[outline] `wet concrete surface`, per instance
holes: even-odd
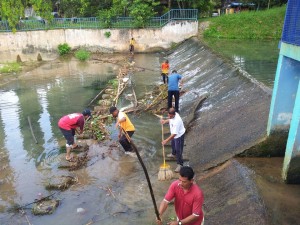
[[[256,225],[267,224],[267,216],[263,201],[260,197],[254,181],[253,180],[253,174],[251,170],[243,166],[235,160],[231,160],[219,167],[209,173],[201,176],[197,179],[205,194],[205,201],[204,205],[205,217],[205,225],[230,224],[243,224],[247,225],[251,224]]]
[[[267,210],[269,224],[300,224],[300,186],[298,185],[285,184],[282,179],[281,175],[283,162],[283,157],[274,157],[272,158],[236,158],[237,161],[243,165],[248,167],[253,172],[254,176],[254,180],[260,195],[263,200]]]
[[[201,106],[196,110],[195,114],[194,121],[190,123],[186,138],[186,149],[191,159],[191,165],[206,169],[213,167],[229,159],[254,145],[266,135],[266,131],[271,95],[271,90],[248,78],[242,73],[224,60],[218,57],[212,53],[204,46],[191,39],[188,44],[192,50],[181,54],[184,59],[184,54],[193,55],[197,54],[197,58],[190,59],[193,67],[187,71],[182,70],[186,92],[181,98],[180,110],[183,118],[187,118],[193,111],[189,110],[197,98],[205,94],[208,96]],[[175,51],[170,58],[177,57]]]

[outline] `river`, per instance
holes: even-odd
[[[38,67],[28,72],[19,74],[16,79],[1,85],[0,96],[0,158],[1,162],[0,171],[0,224],[26,224],[26,219],[24,215],[11,213],[6,210],[15,204],[24,205],[33,202],[40,192],[44,197],[50,194],[44,187],[51,177],[61,175],[68,175],[69,172],[58,168],[59,163],[64,157],[63,148],[65,141],[57,127],[57,122],[61,116],[69,113],[82,111],[97,94],[101,89],[107,80],[117,75],[120,64],[115,62],[126,62],[128,55],[117,54],[113,55],[98,56],[111,60],[111,63],[92,60],[84,63],[72,58],[62,58],[43,63]],[[33,216],[28,209],[24,209],[28,219],[32,224],[50,225],[55,224],[103,224],[154,224],[154,212],[147,185],[143,172],[136,158],[125,156],[122,151],[116,150],[109,157],[97,160],[85,168],[71,173],[78,178],[78,183],[65,192],[59,192],[54,196],[62,201],[53,215],[41,216]],[[159,67],[164,58],[168,58],[171,64],[171,69],[176,69],[190,80],[183,86],[188,92],[181,100],[182,114],[186,115],[196,96],[209,92],[213,82],[209,81],[206,76],[213,77],[217,72],[224,76],[235,66],[249,74],[255,73],[254,79],[263,82],[268,86],[272,87],[278,54],[278,50],[274,43],[256,42],[251,48],[248,42],[239,42],[240,46],[246,46],[251,49],[255,46],[255,53],[248,51],[237,51],[242,48],[233,48],[234,42],[220,44],[225,48],[218,47],[222,59],[215,56],[204,57],[208,51],[205,47],[197,44],[194,40],[190,40],[178,47],[172,52],[167,52],[160,54],[134,54],[135,67],[143,69],[133,73],[132,77],[138,98],[161,82]],[[134,139],[140,150],[150,175],[151,181],[153,185],[157,203],[161,201],[170,182],[157,182],[157,172],[162,161],[161,156],[161,132],[159,122],[157,118],[149,114],[129,115],[137,129]],[[207,110],[221,106],[219,96],[223,96],[229,105],[234,106],[235,99],[231,100],[230,94],[235,95],[243,93],[243,85],[239,85],[238,93],[234,90],[226,94],[220,92],[218,97],[214,96],[197,111],[198,116]],[[107,151],[106,144],[100,144],[90,150],[94,157],[102,151]],[[218,68],[207,62],[224,60],[227,67]],[[29,117],[38,143],[36,144],[30,131],[28,119]],[[243,77],[235,84],[250,82],[241,75],[233,75]],[[213,156],[209,155],[199,162],[200,167],[205,160],[210,161]],[[113,125],[111,128],[113,141],[117,141]],[[199,74],[200,80],[190,78],[195,74]],[[85,213],[77,213],[77,208],[83,208]],[[168,210],[168,216],[173,217],[175,212]],[[215,83],[222,86],[222,82],[216,79]],[[199,166],[194,162],[197,157],[191,161],[194,166]],[[227,130],[220,130],[219,137]],[[209,141],[213,142],[215,137],[211,136]],[[115,194],[108,193],[108,188]],[[196,118],[195,123],[202,121]],[[176,167],[172,161],[171,166]],[[262,63],[262,58],[267,61]],[[213,113],[211,120],[215,118]]]

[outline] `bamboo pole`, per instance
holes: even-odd
[[[38,143],[38,142],[33,132],[33,131],[30,118],[28,115],[28,120],[31,132],[32,135],[34,139],[36,144]]]
[[[88,105],[89,107],[103,92],[107,89],[105,88],[103,89],[92,99]]]

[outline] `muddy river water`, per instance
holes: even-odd
[[[101,157],[102,153],[107,153],[111,144],[116,142],[116,134],[113,126],[109,128],[111,132],[112,141],[108,143],[94,143],[90,149],[90,154],[93,159],[86,168],[71,172],[58,168],[59,164],[64,158],[64,152],[63,148],[65,141],[57,126],[57,122],[61,116],[69,113],[82,111],[98,93],[107,81],[119,73],[120,62],[128,61],[128,55],[112,55],[104,57],[113,60],[109,63],[93,60],[83,63],[73,58],[59,59],[43,63],[36,68],[28,72],[15,75],[15,79],[0,86],[0,214],[0,224],[31,224],[51,225],[58,224],[66,225],[71,224],[154,224],[155,216],[146,181],[141,167],[136,158],[124,155],[121,148],[112,152],[105,158]],[[153,187],[157,203],[161,201],[170,182],[157,182],[157,173],[162,162],[161,151],[161,131],[158,119],[152,115],[146,113],[138,115],[129,115],[137,130],[133,137],[140,151],[148,170]],[[142,68],[131,75],[138,98],[161,82],[159,67],[162,60],[162,54],[134,54],[135,67]],[[60,205],[52,215],[40,216],[33,216],[30,211],[31,204],[25,207],[23,214],[11,212],[7,210],[15,204],[26,205],[34,201],[39,195],[46,196],[54,193],[55,198],[60,199]],[[50,181],[52,176],[71,175],[78,179],[78,183],[67,190],[62,192],[51,192],[45,190],[45,185]],[[273,66],[268,71],[264,66],[263,78],[268,86],[273,86],[270,76],[275,70],[273,63],[276,59],[273,53],[271,61]],[[268,194],[268,204],[272,205],[272,194],[266,192],[268,186],[260,180],[262,191]],[[175,69],[181,59],[174,56],[171,60],[171,69]],[[261,168],[254,163],[250,163],[244,159],[240,163],[247,165],[252,169]],[[38,144],[33,138],[30,130],[29,121],[30,119]],[[271,163],[280,169],[282,161],[278,160]],[[187,61],[185,69],[191,73],[196,71],[192,69]],[[174,212],[171,206],[167,216],[174,217]],[[293,196],[298,196],[298,188],[292,188]],[[295,215],[290,213],[287,217],[294,222]],[[280,212],[282,207],[270,211],[275,214]],[[196,85],[188,84],[190,90],[197,89]],[[274,218],[274,224],[283,219]],[[274,178],[274,182],[278,181],[282,185],[279,180]],[[298,205],[297,199],[293,205]],[[83,212],[77,212],[81,207]],[[172,161],[171,166],[176,167]]]

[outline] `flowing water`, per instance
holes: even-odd
[[[105,63],[95,60],[85,63],[71,59],[49,61],[29,72],[21,75],[15,80],[1,85],[0,98],[0,171],[0,224],[26,224],[26,219],[23,215],[10,213],[6,209],[15,204],[25,205],[34,201],[38,194],[49,195],[44,186],[54,175],[67,175],[65,171],[57,167],[58,163],[64,156],[64,152],[61,147],[66,143],[57,126],[57,122],[62,115],[74,112],[79,112],[88,105],[91,100],[101,89],[107,80],[117,75],[120,65],[112,63]],[[33,224],[87,224],[92,221],[96,224],[154,224],[154,213],[145,178],[137,159],[126,156],[120,151],[113,151],[110,156],[103,159],[97,159],[84,169],[72,172],[78,179],[79,183],[68,190],[55,194],[61,200],[61,204],[53,214],[39,217],[31,215],[29,211],[25,211],[29,221]],[[172,69],[176,69],[185,76],[190,77],[184,87],[188,92],[181,103],[181,111],[183,115],[187,114],[193,102],[199,93],[205,93],[212,84],[202,79],[207,75],[213,77],[216,71],[212,70],[211,65],[205,63],[210,59],[202,58],[199,62],[199,57],[203,57],[203,48],[190,41],[177,48],[169,58]],[[170,182],[157,182],[157,173],[161,163],[160,126],[157,118],[149,114],[129,115],[137,130],[133,137],[141,151],[153,185],[157,203],[160,202]],[[153,86],[161,82],[159,66],[164,57],[158,54],[136,54],[133,59],[137,68],[144,68],[139,72],[133,72],[132,77],[138,98],[142,97],[144,93],[151,90]],[[257,74],[265,74],[262,79],[272,86],[271,77],[277,66],[272,64],[277,56],[275,48],[269,46],[272,63],[268,67],[262,66],[260,60],[250,59],[244,55],[244,67],[240,64],[242,69],[248,68],[248,62],[255,64],[250,68],[255,68]],[[96,144],[90,151],[96,156],[107,147],[107,143],[99,144],[99,149]],[[201,111],[214,107],[218,107],[219,101],[215,99],[202,107]],[[126,55],[110,55],[112,60],[127,60]],[[38,143],[36,144],[31,133],[28,119],[30,119]],[[223,76],[227,75],[228,69],[224,67],[215,69]],[[254,55],[261,57],[266,54],[266,49],[258,49]],[[232,91],[225,96],[240,94],[244,92],[240,88],[238,92]],[[75,211],[79,208],[83,208],[86,212],[80,214]],[[214,82],[224,82],[224,79],[219,79],[217,74]],[[116,133],[111,126],[112,136],[115,141]],[[124,106],[125,102],[120,101],[119,106]],[[174,215],[173,211],[169,210],[169,215]],[[228,99],[229,105],[235,105]],[[171,163],[172,168],[176,165]],[[259,68],[263,69],[260,73]]]

